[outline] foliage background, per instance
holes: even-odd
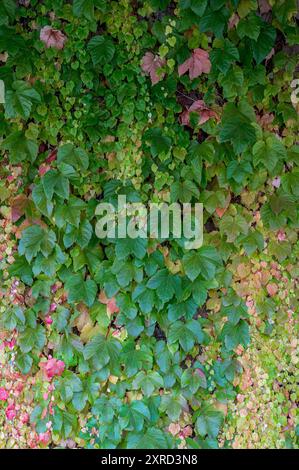
[[[5,84],[5,104],[0,106],[1,167],[0,172],[1,355],[0,396],[1,447],[60,447],[115,448],[298,447],[297,407],[298,403],[298,152],[296,141],[298,106],[294,86],[297,58],[296,0],[186,0],[108,1],[102,0],[0,1],[0,78]],[[118,240],[100,241],[94,236],[95,208],[100,200],[115,203],[117,194],[126,194],[129,201],[204,202],[204,247],[188,253],[180,240]],[[211,70],[191,79],[187,72],[179,76],[178,69],[198,47],[208,52]],[[39,33],[46,25],[62,32],[62,48],[47,47]],[[155,85],[142,68],[142,59],[150,51],[160,66]],[[200,124],[203,111],[188,113],[191,104],[204,101],[208,120]],[[183,113],[187,111],[189,123],[182,125]]]

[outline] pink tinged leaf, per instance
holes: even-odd
[[[24,215],[26,207],[28,203],[28,199],[26,195],[22,194],[21,194],[17,196],[12,200],[11,211],[11,215],[12,221],[13,223],[17,221],[23,215]]]
[[[262,15],[268,13],[272,8],[269,4],[267,0],[258,0],[259,8],[260,12]]]
[[[40,176],[44,176],[51,168],[51,166],[49,165],[47,165],[43,163],[39,167],[38,172]]]
[[[228,24],[228,28],[229,30],[235,27],[238,23],[240,19],[238,15],[239,14],[234,13],[233,14],[230,18]]]
[[[198,69],[200,72],[200,74],[205,73],[209,73],[211,69],[211,63],[210,61],[208,52],[203,50],[203,49],[198,48],[193,51],[194,58],[194,62],[196,62],[198,67]]]
[[[226,211],[228,209],[226,208],[221,208],[217,207],[215,210],[216,212],[220,219],[221,217],[222,219],[222,217]]]
[[[190,113],[192,112],[196,112],[199,116],[199,123],[200,125],[206,122],[211,118],[218,118],[217,114],[212,110],[206,106],[203,100],[197,100],[191,105],[189,109],[182,112],[180,116],[180,121],[182,125],[186,125],[189,126],[190,124]]]
[[[153,64],[154,58],[155,57],[153,53],[149,52],[147,52],[143,57],[141,67],[144,72],[149,73],[151,69]]]
[[[9,420],[13,420],[16,416],[15,406],[13,402],[12,404],[8,405],[8,407],[7,407],[5,412],[6,416],[7,419]]]
[[[211,63],[209,59],[209,55],[208,52],[203,50],[204,49],[196,48],[192,53],[191,57],[178,67],[178,72],[180,76],[189,71],[189,75],[190,81],[204,73],[209,73],[211,68]]]
[[[188,425],[184,427],[181,433],[183,438],[189,437],[192,436],[193,432],[191,427],[192,426]]]
[[[178,70],[179,76],[183,75],[184,74],[188,71],[191,66],[192,62],[192,57],[188,59],[185,62],[180,65],[179,64]]]
[[[0,387],[0,401],[6,401],[8,399],[9,395],[8,391],[3,387]]]
[[[40,40],[44,43],[47,48],[51,48],[52,47],[58,49],[63,49],[64,45],[65,42],[67,38],[66,37],[60,30],[54,29],[50,26],[46,26],[41,29],[40,34]]]
[[[47,380],[51,380],[54,376],[60,376],[63,372],[65,368],[65,365],[63,361],[55,359],[56,358],[50,358],[46,361],[41,361],[39,364],[40,368],[43,372],[44,376]]]
[[[281,242],[286,240],[286,234],[282,229],[278,231],[277,235],[277,239],[280,243]]]
[[[157,55],[152,54],[151,52],[147,52],[143,57],[141,67],[144,72],[149,75],[152,83],[154,85],[160,81],[165,75],[163,72],[158,74],[158,70],[165,65],[166,61],[162,59]]]
[[[281,178],[278,176],[274,178],[272,182],[272,186],[276,188],[279,188],[281,183]]]
[[[190,122],[189,117],[189,112],[190,111],[187,110],[183,111],[180,115],[180,122],[182,125],[189,126]]]
[[[107,302],[107,306],[109,311],[111,314],[116,313],[117,313],[119,312],[119,308],[117,307],[115,298],[114,297],[108,300],[110,301]]]
[[[277,293],[278,289],[278,288],[277,284],[271,283],[269,284],[268,284],[266,288],[267,288],[267,290],[268,294],[272,297],[273,296]]]
[[[48,163],[50,163],[56,160],[57,154],[57,149],[55,149],[51,151],[49,155],[46,159],[45,161]]]

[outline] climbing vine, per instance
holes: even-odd
[[[297,407],[298,321],[298,153],[297,45],[296,0],[117,0],[2,0],[0,7],[0,79],[5,91],[0,109],[1,166],[0,171],[0,336],[1,342],[0,401],[0,447],[169,448],[263,447],[298,447]],[[183,239],[141,238],[100,239],[95,235],[96,208],[100,201],[116,205],[118,195],[126,195],[128,202],[204,203],[204,239],[202,247],[187,251]]]

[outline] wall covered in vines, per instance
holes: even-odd
[[[76,447],[106,449],[123,448],[275,448],[298,447],[298,257],[299,152],[296,143],[299,101],[297,4],[296,0],[67,0],[0,0],[0,376],[0,448]],[[138,238],[100,239],[95,235],[96,207],[101,201],[116,205],[118,195],[126,195],[128,202],[204,203],[204,239],[202,247],[187,251],[183,238]]]

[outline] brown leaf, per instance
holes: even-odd
[[[11,206],[11,215],[12,221],[13,223],[20,219],[25,212],[26,207],[28,203],[28,199],[26,195],[22,194],[21,194],[13,198]]]

